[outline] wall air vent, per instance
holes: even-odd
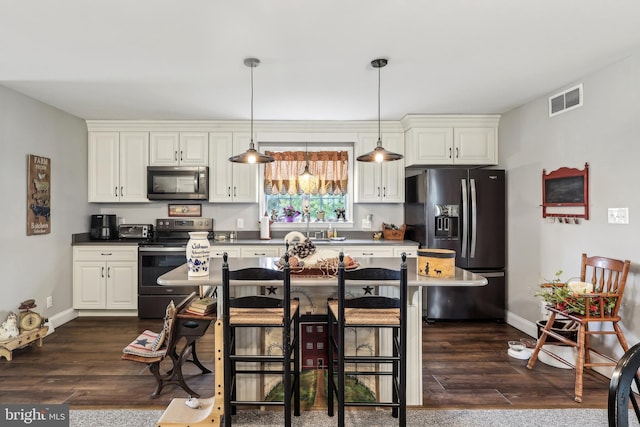
[[[549,97],[549,116],[552,117],[556,115],[583,106],[583,85],[579,84],[562,92]]]

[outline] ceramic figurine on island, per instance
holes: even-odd
[[[186,253],[188,272],[188,276],[204,276],[209,274],[210,254],[210,244],[207,238],[209,234],[206,232],[189,232],[190,238],[187,244]]]

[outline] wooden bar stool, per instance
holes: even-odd
[[[223,286],[224,353],[224,387],[225,391],[224,414],[224,426],[231,426],[232,418],[238,405],[252,405],[257,406],[284,405],[285,426],[291,426],[291,406],[293,398],[293,411],[296,416],[300,416],[300,398],[299,301],[290,299],[290,270],[287,255],[285,264],[281,271],[265,268],[249,268],[230,271],[227,252],[223,256],[222,278]],[[241,400],[237,399],[237,385],[239,375],[266,375],[278,374],[282,376],[284,395],[283,401]],[[271,355],[264,349],[259,349],[258,354],[237,354],[236,349],[236,331],[240,328],[265,328],[282,330],[281,355]],[[230,284],[231,280],[245,282],[246,285],[273,285],[279,281],[282,285],[282,299],[260,296],[230,297]],[[260,363],[258,368],[239,367],[238,364],[245,362]],[[266,365],[277,364],[280,368],[276,370],[266,369]]]
[[[338,299],[329,299],[328,304],[328,345],[329,349],[327,402],[329,416],[334,416],[334,393],[338,403],[338,427],[345,426],[345,406],[379,406],[392,408],[392,416],[399,419],[399,425],[406,426],[406,383],[407,311],[407,273],[406,254],[402,253],[400,271],[382,268],[366,268],[350,271],[345,271],[343,252],[341,253],[338,271]],[[392,354],[367,355],[363,356],[345,354],[345,335],[346,329],[367,328],[390,329],[392,333]],[[392,377],[392,401],[361,402],[345,401],[345,380],[347,376],[361,376]],[[367,285],[381,286],[388,282],[400,283],[400,298],[377,296],[366,296],[349,299],[345,299],[347,280],[360,282]],[[357,369],[359,364],[376,364],[375,371]],[[380,365],[391,366],[391,370]]]

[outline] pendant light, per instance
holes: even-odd
[[[274,158],[261,153],[256,150],[253,138],[253,68],[257,67],[260,63],[259,59],[253,58],[246,58],[244,61],[245,66],[251,68],[251,136],[249,148],[247,151],[238,155],[230,157],[228,160],[235,163],[247,163],[251,164],[258,163],[269,163],[274,161]]]
[[[306,162],[304,170],[300,175],[300,179],[307,180],[308,180],[314,175],[310,173],[309,168],[308,154],[307,143],[305,143],[305,158]]]
[[[378,138],[376,148],[372,151],[357,157],[357,161],[366,162],[382,162],[399,160],[403,158],[401,154],[394,153],[387,150],[382,147],[381,137],[380,100],[380,69],[388,64],[388,59],[375,59],[370,63],[373,67],[378,69]]]

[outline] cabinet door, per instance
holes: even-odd
[[[232,165],[232,198],[235,203],[256,203],[258,192],[258,176],[260,169],[258,164],[242,164],[227,162]],[[233,155],[246,151],[249,146],[251,138],[249,133],[233,133]],[[254,141],[256,150],[259,150],[258,144]]]
[[[98,261],[74,261],[73,280],[73,307],[76,309],[104,309],[106,305],[105,297],[106,277],[106,263]]]
[[[178,159],[180,165],[187,166],[208,166],[208,161],[209,144],[208,141],[208,133],[204,132],[181,132],[179,137],[180,139]]]
[[[150,132],[150,155],[149,164],[152,166],[174,166],[179,164],[179,132]]]
[[[355,162],[357,188],[355,202],[360,203],[372,202],[377,203],[402,203],[404,199],[404,161],[400,160],[382,163],[368,162]],[[382,146],[386,149],[400,154],[404,154],[404,138],[402,133],[382,133]],[[372,150],[376,147],[378,134],[360,134],[355,151],[356,157]]]
[[[354,161],[355,168],[356,192],[354,199],[354,203],[366,203],[370,202],[379,203],[382,199],[381,179],[382,173],[381,165],[374,162],[362,162]],[[372,150],[376,147],[378,136],[377,134],[360,134],[357,142],[354,147],[355,157],[366,153]]]
[[[228,158],[232,156],[234,148],[233,143],[233,133],[209,133],[210,152],[209,195],[209,202],[232,202],[233,163],[229,162]]]
[[[90,132],[88,144],[88,202],[117,202],[119,199],[119,132]]]
[[[148,202],[147,193],[147,175],[146,171],[149,161],[149,134],[146,132],[124,132],[120,134],[120,139],[119,192],[120,202]]]
[[[421,165],[453,164],[454,149],[453,151],[454,132],[454,128],[414,128],[406,132],[405,149],[407,155],[406,166]]]
[[[394,161],[381,163],[381,179],[382,195],[381,202],[386,203],[403,203],[405,198],[404,189],[405,178],[404,163],[404,159]],[[383,147],[388,150],[400,154],[404,154],[404,137],[403,133],[382,133]]]
[[[454,161],[455,164],[479,165],[493,165],[497,164],[497,132],[496,128],[456,128],[454,131],[454,148],[455,146]]]
[[[137,261],[111,261],[106,264],[106,298],[105,309],[137,309]]]

